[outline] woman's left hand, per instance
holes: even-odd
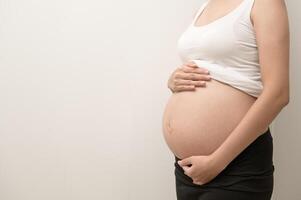
[[[178,161],[178,163],[183,169],[185,174],[193,179],[193,183],[195,184],[202,185],[210,181],[216,177],[225,167],[217,162],[212,155],[202,155],[200,156],[191,156]],[[187,166],[190,165],[192,166]]]

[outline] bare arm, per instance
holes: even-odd
[[[263,91],[251,107],[238,125],[218,149],[212,153],[213,160],[219,165],[225,167],[240,153],[259,136],[263,133],[278,114],[289,102],[289,26],[286,6],[284,0],[256,0],[253,9],[254,13],[252,17],[256,34],[263,85]]]

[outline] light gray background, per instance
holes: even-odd
[[[175,192],[173,157],[163,139],[161,125],[163,110],[170,93],[166,86],[168,76],[180,63],[176,50],[176,41],[191,20],[195,12],[203,2],[196,0],[192,1],[168,0],[139,1],[55,0],[50,1],[40,0],[0,0],[0,200],[7,200],[97,200],[101,199],[114,200],[148,200],[159,199],[172,200],[176,199]],[[272,128],[274,139],[275,185],[274,200],[290,199],[297,200],[301,195],[299,187],[300,179],[300,127],[300,83],[301,63],[298,55],[301,51],[300,9],[301,1],[291,0],[287,2],[290,17],[291,33],[291,101],[274,122]]]

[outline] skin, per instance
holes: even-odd
[[[207,69],[199,67],[193,62],[188,62],[179,67],[173,72],[168,81],[168,87],[173,93],[177,92],[188,91],[194,91],[196,87],[205,87],[206,85],[206,81],[210,81],[211,80],[210,73]]]
[[[289,50],[290,46],[289,41],[289,24],[286,6],[284,0],[256,0],[252,9],[251,16],[251,20],[253,24],[256,36],[258,48],[261,72],[263,84],[263,90],[261,94],[254,103],[240,122],[218,149],[209,155],[195,155],[185,158],[178,162],[183,169],[186,175],[190,176],[195,184],[202,185],[210,181],[214,178],[237,156],[258,137],[263,133],[280,112],[289,102]],[[212,0],[212,5],[221,6],[226,1]],[[232,8],[239,3],[235,0],[236,4]]]

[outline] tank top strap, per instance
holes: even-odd
[[[248,2],[246,3],[245,7],[244,11],[247,12],[245,13],[249,15],[254,4],[254,1],[256,0],[243,0]]]
[[[206,6],[209,2],[211,0],[206,0],[200,7],[193,18],[192,23],[190,24],[194,24],[196,21],[199,15],[202,13]]]
[[[255,0],[248,0],[248,8],[250,12],[254,4]]]
[[[243,0],[246,1],[245,4],[239,13],[239,17],[240,19],[245,21],[249,23],[249,25],[253,26],[252,25],[251,18],[251,11],[253,7],[254,3],[255,0]]]
[[[239,18],[244,17],[249,17],[250,19],[250,12],[253,5],[254,0],[242,0],[238,5],[226,14],[225,15],[220,17],[209,23],[209,25],[217,24],[217,22],[228,22],[232,21],[232,22]],[[203,12],[207,5],[211,0],[206,0],[201,6],[194,17],[191,24],[193,26],[196,22],[198,18]],[[207,26],[206,24],[205,26]]]

